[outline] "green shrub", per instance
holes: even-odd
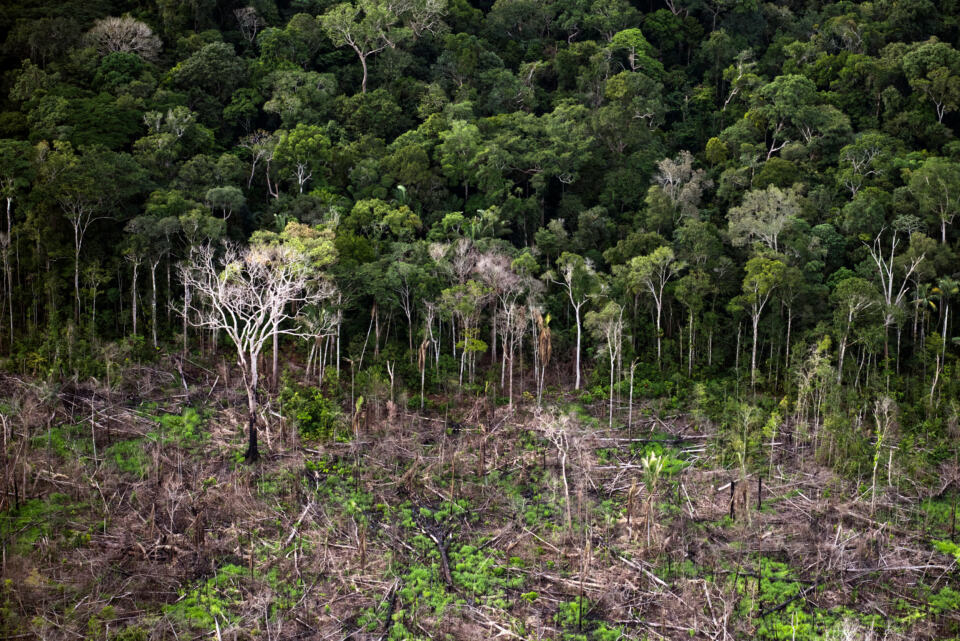
[[[328,440],[335,436],[340,412],[333,401],[325,397],[320,389],[296,385],[286,385],[281,394],[284,414],[287,418],[291,419],[302,437],[311,440]]]
[[[457,586],[474,597],[487,597],[494,606],[500,608],[508,608],[504,589],[519,590],[523,583],[523,576],[519,574],[509,577],[505,569],[498,561],[499,552],[495,550],[487,552],[470,545],[462,545],[450,554],[452,579]]]
[[[165,414],[156,419],[159,425],[156,430],[148,434],[149,438],[159,441],[162,445],[173,444],[185,447],[202,443],[209,436],[201,430],[205,417],[192,407],[183,408],[182,414]]]
[[[563,602],[559,605],[558,610],[554,616],[554,622],[559,626],[566,629],[576,628],[579,624],[582,627],[586,622],[588,614],[591,608],[590,600],[582,597],[567,602]]]

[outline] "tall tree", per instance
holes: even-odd
[[[0,232],[0,254],[2,258],[4,274],[3,291],[6,299],[9,324],[9,331],[7,348],[9,353],[12,349],[14,336],[14,294],[13,271],[10,257],[14,232],[13,217],[14,202],[30,183],[32,171],[31,160],[33,151],[29,143],[22,141],[4,139],[0,141],[0,196],[5,201],[6,225],[4,230]]]
[[[576,335],[575,360],[575,389],[579,390],[581,383],[581,369],[580,365],[582,342],[582,310],[591,297],[596,294],[599,289],[600,283],[598,276],[591,261],[573,253],[563,252],[556,261],[557,269],[546,274],[548,279],[563,289],[574,312]]]
[[[314,125],[307,125],[300,123],[290,132],[279,132],[279,139],[274,150],[273,161],[284,175],[291,176],[296,183],[299,193],[303,194],[305,185],[314,178],[314,173],[320,171],[329,163],[331,143],[329,138],[321,127]]]
[[[867,280],[857,277],[851,277],[839,282],[831,297],[835,305],[835,320],[839,326],[840,338],[838,350],[837,383],[841,383],[846,352],[856,322],[872,308],[879,308],[880,296],[875,287]]]
[[[197,296],[189,301],[190,308],[183,311],[194,325],[225,332],[235,347],[247,397],[248,421],[248,445],[245,455],[246,462],[258,461],[257,423],[260,377],[258,363],[261,352],[274,333],[301,337],[305,334],[293,310],[314,302],[317,291],[309,286],[313,276],[308,259],[303,253],[283,245],[272,246],[254,245],[244,249],[233,245],[226,246],[222,259],[213,246],[207,245],[195,251],[181,266],[181,279]]]
[[[42,149],[38,156],[39,170],[46,182],[45,186],[59,205],[71,228],[74,250],[74,320],[79,323],[81,306],[80,287],[80,258],[84,243],[94,223],[117,215],[119,206],[143,187],[144,179],[143,171],[129,156],[112,152],[96,147],[83,149],[79,156],[68,142],[55,142],[52,149]]]
[[[911,224],[907,217],[900,217],[894,224],[887,234],[887,229],[881,229],[871,244],[865,246],[876,269],[882,297],[884,302],[885,358],[889,358],[889,344],[888,335],[889,329],[897,319],[902,309],[902,304],[907,292],[911,277],[925,257],[924,253],[906,257],[906,262],[898,261],[897,251],[900,244],[900,234],[904,232],[906,226]],[[885,245],[885,235],[889,236],[889,250]]]
[[[747,308],[751,318],[752,328],[751,373],[751,386],[755,388],[756,382],[757,360],[757,350],[759,331],[759,321],[764,309],[781,283],[786,271],[786,265],[778,258],[761,255],[751,258],[746,265],[746,272],[742,285],[742,294],[735,298],[733,304]]]
[[[908,186],[924,212],[933,215],[939,224],[942,244],[947,242],[947,227],[952,224],[954,219],[960,211],[960,164],[941,157],[930,157],[920,167],[910,173]]]
[[[477,125],[461,120],[454,120],[449,130],[440,132],[439,136],[441,141],[439,149],[442,170],[447,177],[462,185],[465,209],[469,196],[469,186],[470,178],[474,175],[475,159],[480,151],[481,135]]]
[[[902,62],[904,73],[912,88],[926,96],[934,105],[938,123],[942,123],[944,116],[960,107],[960,53],[949,44],[932,38],[903,56]]]
[[[127,233],[136,237],[134,241],[137,253],[137,259],[145,262],[150,271],[151,291],[150,310],[152,346],[158,349],[157,320],[157,285],[156,272],[161,262],[168,254],[171,248],[171,238],[179,232],[180,222],[176,216],[158,217],[144,214],[133,219],[126,226]],[[132,286],[134,305],[132,309],[136,310],[137,285],[135,276]],[[136,326],[136,320],[134,311],[134,329]],[[133,272],[136,277],[136,265]]]
[[[635,293],[649,294],[653,298],[655,309],[655,316],[657,340],[657,359],[658,367],[662,367],[662,313],[664,305],[664,295],[667,284],[678,275],[685,266],[683,262],[676,259],[673,249],[667,246],[661,246],[648,255],[634,257],[626,266],[626,277],[629,289]]]
[[[588,311],[585,318],[585,324],[602,343],[609,359],[609,392],[608,427],[613,428],[614,374],[622,352],[623,332],[624,323],[623,318],[624,307],[613,301],[608,301],[600,311]]]
[[[692,269],[677,281],[674,294],[677,299],[687,308],[689,317],[688,324],[688,350],[687,365],[688,375],[692,374],[693,366],[696,355],[697,332],[695,330],[695,320],[702,312],[708,300],[709,295],[715,288],[715,284],[706,271],[698,269]]]
[[[655,184],[648,193],[646,200],[649,207],[662,198],[668,203],[673,225],[677,225],[682,218],[698,218],[698,210],[704,190],[710,188],[713,184],[703,169],[693,170],[693,155],[684,149],[676,158],[666,158],[657,163],[657,171],[654,175]]]
[[[361,93],[366,93],[368,76],[368,58],[396,45],[406,34],[397,28],[401,18],[391,5],[377,0],[358,0],[354,3],[343,2],[328,10],[320,19],[322,27],[335,46],[339,47],[348,46],[355,52],[361,64],[362,70]]]
[[[156,60],[162,47],[161,39],[153,33],[152,29],[146,24],[127,15],[122,17],[108,17],[98,20],[87,34],[87,39],[97,50],[102,55],[116,52],[133,53],[151,61]]]
[[[253,234],[250,241],[253,246],[264,247],[281,247],[289,250],[300,259],[306,261],[304,268],[308,270],[310,279],[307,283],[310,289],[309,294],[311,304],[316,308],[320,308],[320,303],[334,296],[334,288],[323,271],[336,261],[337,254],[334,242],[335,233],[332,225],[318,225],[313,227],[294,221],[287,223],[280,233],[261,230]],[[279,345],[280,329],[279,324],[274,324],[272,336],[272,382],[275,386],[279,381]],[[309,334],[315,335],[318,324],[322,328],[330,319],[329,314],[325,319],[321,311],[319,318],[314,313]]]
[[[744,245],[753,240],[758,240],[775,252],[779,251],[779,238],[794,217],[799,216],[800,208],[796,192],[792,189],[782,190],[774,185],[769,185],[766,189],[749,191],[745,194],[741,205],[730,209],[727,215],[729,222],[728,230],[734,245]]]

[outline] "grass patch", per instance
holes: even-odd
[[[10,549],[19,554],[27,554],[44,538],[52,540],[62,537],[72,537],[78,545],[83,544],[89,537],[77,530],[69,527],[73,519],[88,506],[83,503],[75,503],[71,497],[62,493],[54,493],[43,499],[32,499],[20,505],[18,509],[11,509],[0,513],[0,538],[10,542]]]
[[[47,432],[33,437],[31,443],[35,448],[44,449],[63,459],[72,460],[93,458],[93,445],[89,429],[82,425],[63,424],[48,428]]]
[[[109,464],[118,471],[141,480],[148,475],[150,464],[150,458],[146,450],[148,443],[141,439],[116,442],[105,450],[104,455]]]

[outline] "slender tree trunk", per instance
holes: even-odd
[[[171,319],[171,303],[172,299],[171,288],[171,274],[170,255],[168,250],[167,254],[166,267],[166,318],[169,326]]]
[[[185,359],[188,351],[188,312],[191,300],[191,293],[189,288],[189,284],[185,282],[184,285],[184,308],[182,318],[183,323],[182,327],[183,333],[182,342],[183,340],[182,349],[183,356]]]
[[[364,94],[366,93],[367,82],[368,76],[368,72],[366,56],[358,53],[362,67],[362,72],[361,93]]]
[[[462,392],[463,375],[467,352],[466,337],[464,342],[465,342],[464,348],[461,352],[458,385]],[[466,328],[464,328],[464,336],[467,336],[466,332]]]
[[[9,337],[8,354],[12,353],[12,347],[14,332],[13,282],[12,272],[9,260],[9,254],[12,243],[12,198],[7,196],[7,233],[6,246],[3,253],[4,269],[7,286],[8,307],[9,313],[9,328],[10,332]]]
[[[510,334],[509,324],[509,317],[508,320],[508,326],[504,331],[502,339],[503,343],[501,347],[501,361],[500,366],[501,370],[500,375],[500,384],[501,390],[505,385],[506,366],[508,347],[508,338]],[[509,348],[512,355],[512,343]],[[492,360],[495,362],[495,358]]]
[[[608,427],[612,429],[613,415],[614,385],[615,355],[615,354],[611,347],[610,354],[610,382],[609,405]]]
[[[788,309],[788,322],[786,339],[785,358],[785,366],[784,371],[786,376],[788,375],[791,343],[790,344],[792,324],[792,305]]]
[[[656,317],[657,339],[657,355],[658,369],[662,369],[661,359],[662,355],[661,348],[661,319],[662,305],[658,299],[656,306]]]
[[[132,335],[137,336],[137,317],[138,313],[137,311],[138,307],[137,302],[137,281],[138,265],[135,261],[133,264],[133,277],[131,287],[132,326]]]
[[[157,293],[156,278],[155,274],[158,264],[154,262],[155,263],[151,263],[151,320],[152,342],[154,349],[158,348],[157,331],[157,323],[156,319],[157,315]]]
[[[328,352],[330,351],[331,345],[331,337],[328,336],[321,339],[318,348],[319,367],[317,373],[317,384],[318,388],[322,387],[325,370],[325,368],[329,360]]]
[[[753,333],[752,342],[751,369],[751,386],[755,388],[756,378],[756,361],[758,337],[758,333],[759,313],[753,315],[752,322]]]
[[[117,316],[118,320],[117,327],[122,335],[126,335],[125,313],[123,309],[123,283],[122,279],[123,271],[122,267],[118,263],[117,272],[117,281],[119,294],[117,298],[118,304],[118,312]]]
[[[900,365],[899,358],[901,347],[902,329],[902,325],[898,324],[897,329],[897,343],[895,355],[896,368],[896,372],[899,376],[900,372]]]
[[[276,326],[273,331],[272,342],[272,372],[271,381],[272,389],[276,390],[278,383],[278,329]]]
[[[735,371],[739,380],[739,364],[741,352],[741,341],[742,323],[738,323],[737,338],[735,354]]]
[[[409,304],[404,307],[404,311],[408,321],[408,344],[409,352],[412,359],[413,355],[413,344],[412,339],[414,330],[412,320],[410,308]]]
[[[78,229],[75,227],[75,250],[74,273],[75,299],[75,321],[79,326],[80,312],[80,299],[79,276],[79,259],[81,243]]]
[[[581,380],[580,364],[581,342],[581,336],[582,334],[580,318],[580,306],[578,305],[574,307],[575,312],[576,332],[576,351],[575,360],[576,376],[575,389],[579,391]]]
[[[314,358],[318,348],[319,340],[316,338],[310,348],[305,366],[304,377],[309,379],[313,370]]]
[[[495,364],[498,359],[497,336],[497,319],[498,303],[496,297],[494,297],[493,302],[494,307],[491,319],[491,364]],[[503,386],[501,381],[501,388]]]
[[[935,369],[934,374],[932,378],[932,381],[929,398],[931,407],[935,406],[934,405],[934,400],[935,392],[940,372],[940,356],[936,354]]]
[[[558,457],[560,458],[561,468],[561,473],[564,489],[566,510],[565,513],[566,528],[568,533],[572,532],[572,514],[570,500],[570,495],[569,486],[567,481],[566,468],[566,464],[567,454],[565,446],[558,446],[559,452]]]
[[[918,301],[914,306],[914,311],[912,329],[912,339],[916,344],[917,338],[917,334],[919,311],[920,305]],[[916,293],[919,299],[919,292]]]
[[[379,321],[379,307],[375,302],[374,307],[374,319],[375,323],[374,330],[375,337],[374,358],[378,358],[379,354],[380,345],[379,340],[381,335],[381,331]]]
[[[885,366],[889,361],[889,327],[893,320],[888,320],[884,325],[884,356]]]
[[[516,352],[515,347],[511,339],[511,346],[509,364],[509,390],[508,394],[509,398],[509,405],[512,410],[513,407],[513,378],[514,380],[513,371],[514,357]]]
[[[708,367],[712,367],[712,347],[713,329],[712,325],[708,333]]]
[[[683,369],[683,360],[685,353],[683,342],[684,337],[683,333],[683,329],[678,322],[678,349],[677,354],[679,369]]]
[[[839,347],[838,362],[837,384],[840,385],[841,384],[845,355],[847,344],[847,333],[845,333],[842,339]]]
[[[945,357],[945,353],[947,345],[948,337],[948,326],[949,310],[949,306],[946,301],[943,306],[944,310],[944,318],[942,340],[943,340],[942,347],[942,354],[941,358],[942,362],[946,363]]]

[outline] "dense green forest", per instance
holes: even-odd
[[[960,634],[960,548],[953,543],[960,475],[960,338],[954,318],[960,301],[960,8],[948,0],[845,2],[726,0],[358,0],[25,1],[0,5],[0,256],[0,417],[3,429],[1,634],[10,639],[313,638],[789,639],[946,638]]]

